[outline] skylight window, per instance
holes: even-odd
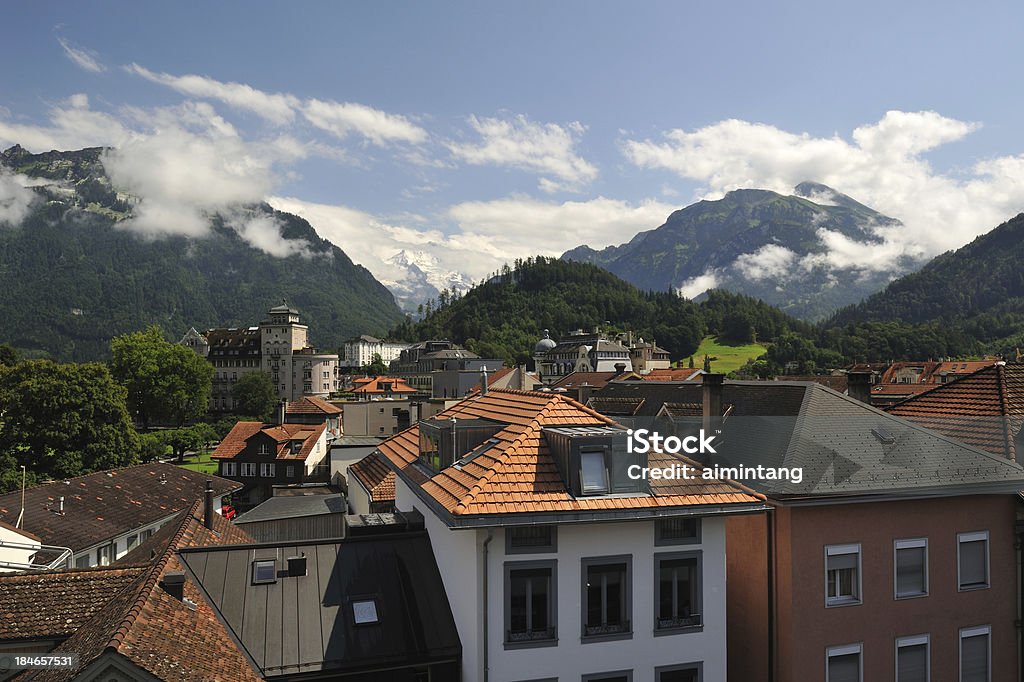
[[[605,461],[604,450],[587,450],[581,451],[580,456],[582,491],[584,495],[605,494],[609,491],[608,473]]]
[[[253,561],[252,584],[267,584],[276,582],[276,561],[273,559],[257,560]]]
[[[367,599],[352,602],[353,617],[355,624],[359,625],[374,624],[379,622],[376,601],[375,599]]]

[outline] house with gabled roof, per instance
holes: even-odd
[[[813,382],[724,382],[710,374],[702,385],[650,382],[611,383],[591,400],[639,401],[634,415],[654,417],[673,404],[701,404],[701,415],[691,414],[691,430],[717,417],[716,450],[704,464],[733,476],[765,496],[771,509],[762,516],[732,516],[726,521],[728,581],[728,646],[744,654],[730,658],[729,681],[884,680],[937,679],[1019,680],[1017,548],[1016,499],[1024,480],[1024,471],[1015,461],[949,437],[940,418],[926,425],[899,418]],[[674,417],[673,427],[684,427],[685,410]],[[954,420],[971,410],[967,404],[961,412],[947,412]],[[771,477],[756,471],[790,472]],[[951,390],[961,379],[935,391]]]
[[[211,454],[211,460],[218,462],[220,476],[241,483],[243,488],[236,496],[235,501],[250,506],[256,505],[272,496],[272,486],[291,485],[328,481],[330,477],[329,450],[327,438],[327,424],[271,423],[239,421]]]
[[[395,507],[422,512],[463,646],[463,680],[587,679],[632,680],[722,680],[726,675],[725,518],[765,510],[763,497],[739,484],[710,477],[684,481],[652,480],[629,475],[629,466],[661,466],[663,456],[627,452],[626,430],[611,419],[561,394],[493,389],[476,394],[381,443],[377,455],[395,474]],[[701,471],[699,463],[685,458],[679,460]]]
[[[0,521],[13,525],[21,515],[22,521],[19,532],[32,534],[44,546],[69,549],[73,566],[84,567],[112,564],[197,500],[203,498],[207,480],[213,480],[216,510],[221,510],[221,498],[240,489],[241,485],[233,481],[158,462],[153,462],[44,483],[25,489],[23,516],[21,490],[0,495]]]
[[[17,681],[51,682],[98,680],[160,680],[170,682],[205,680],[257,681],[262,678],[242,653],[212,607],[205,602],[195,582],[186,576],[178,552],[187,547],[249,542],[250,538],[201,502],[196,502],[113,566],[90,569],[73,569],[0,577],[0,603],[5,613],[15,616],[0,625],[0,647],[21,651],[46,651],[55,656],[76,655],[72,667],[29,670],[17,676]]]
[[[385,464],[383,457],[378,451],[374,451],[348,468],[348,502],[354,514],[386,513],[393,511],[395,503],[395,483],[396,477],[394,471]]]

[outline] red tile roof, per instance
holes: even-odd
[[[416,393],[416,389],[408,385],[404,379],[399,377],[388,377],[375,377],[367,381],[361,382],[359,386],[352,390],[353,393],[366,394]],[[386,390],[380,385],[383,383],[391,383],[390,389]]]
[[[928,392],[912,397],[891,407],[887,411],[969,444],[999,455],[1014,459],[1016,454],[1014,440],[1024,424],[1024,364],[1014,364],[990,366],[947,383],[933,386]]]
[[[610,381],[617,378],[625,378],[637,376],[630,372],[619,373],[615,371],[597,372],[587,372],[577,371],[569,374],[558,381],[550,385],[550,389],[564,388],[566,389],[577,388],[585,384],[598,389],[602,388]]]
[[[276,444],[275,460],[305,460],[327,427],[327,423],[315,424],[297,424],[293,423],[277,424],[266,424],[259,422],[239,421],[211,454],[211,459],[234,459],[244,452],[249,440],[260,433],[270,437]],[[302,447],[297,453],[293,453],[289,443],[296,440],[304,441]]]
[[[252,538],[215,513],[213,532],[203,526],[201,505],[197,502],[168,532],[165,546],[139,576],[114,596],[67,640],[56,648],[53,653],[74,652],[80,656],[79,668],[42,670],[30,678],[40,682],[72,680],[85,668],[105,653],[116,653],[161,680],[179,682],[204,680],[256,682],[261,679],[237,646],[193,582],[187,578],[183,594],[195,607],[178,600],[162,587],[161,581],[169,572],[182,572],[184,568],[176,552],[185,547],[251,542]]]
[[[525,512],[565,512],[669,507],[759,502],[764,498],[731,481],[695,480],[682,484],[664,481],[652,482],[655,494],[650,496],[574,498],[566,488],[542,433],[543,427],[575,425],[617,425],[611,419],[561,394],[494,389],[485,395],[467,399],[436,415],[435,419],[460,418],[486,419],[506,426],[493,436],[497,444],[458,467],[451,466],[429,477],[417,464],[419,456],[419,426],[414,426],[383,442],[378,449],[413,485],[417,485],[453,515],[480,515]],[[680,462],[700,467],[693,460],[675,459]]]
[[[337,415],[341,414],[343,410],[335,405],[317,396],[304,396],[302,399],[288,403],[286,410],[286,414],[314,414]]]
[[[349,467],[348,471],[352,473],[369,493],[372,502],[395,501],[395,485],[396,475],[381,458],[378,452],[374,452]]]

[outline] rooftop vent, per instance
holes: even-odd
[[[306,558],[303,554],[302,556],[293,556],[287,558],[287,569],[289,577],[301,577],[307,575],[307,562]]]
[[[896,437],[890,432],[882,428],[871,429],[871,432],[879,442],[885,445],[892,445],[896,443]]]

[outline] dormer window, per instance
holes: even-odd
[[[270,454],[270,448],[269,444],[263,443],[259,445],[258,451],[260,455],[266,455]]]
[[[609,480],[604,448],[587,448],[580,451],[581,486],[583,495],[607,494],[609,490]]]

